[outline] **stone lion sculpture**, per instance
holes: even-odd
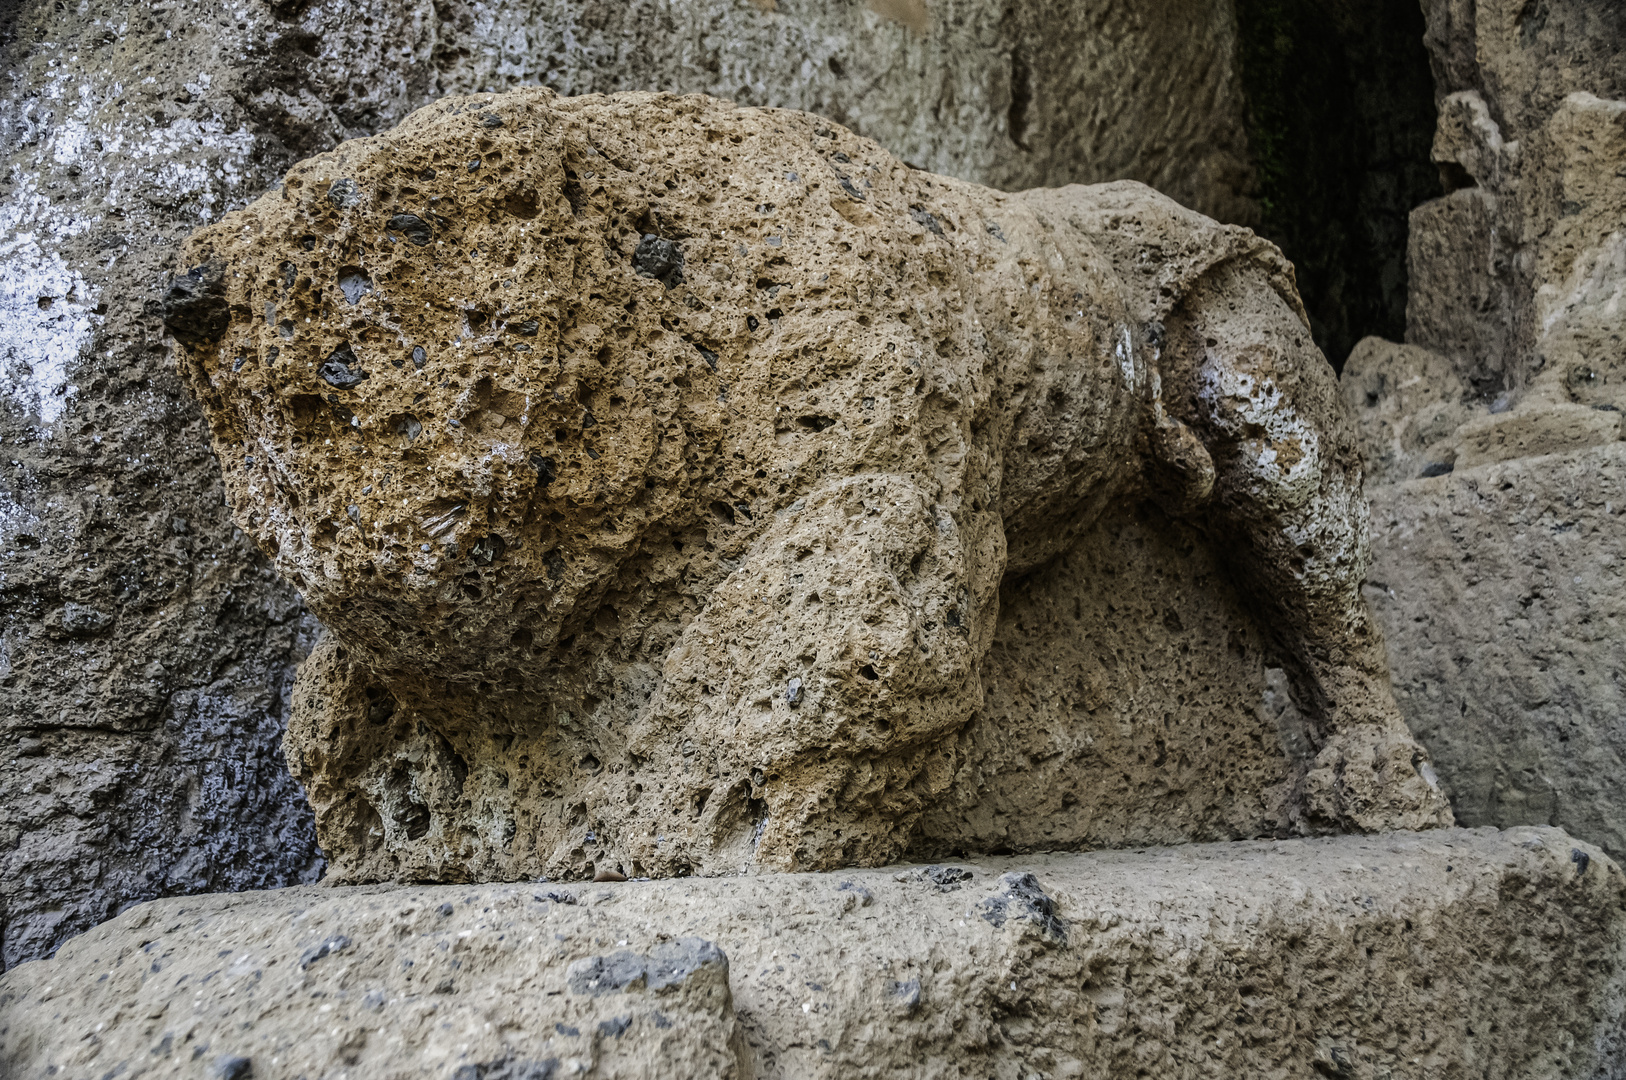
[[[979,667],[995,629],[1000,586],[1047,564],[1108,508],[1145,499],[1202,530],[1266,624],[1315,742],[1289,795],[1300,831],[1448,824],[1451,813],[1391,700],[1382,643],[1359,592],[1368,554],[1360,464],[1330,368],[1312,343],[1287,262],[1247,230],[1219,226],[1134,183],[1007,194],[910,169],[873,144],[812,115],[646,93],[570,99],[534,90],[442,100],[381,136],[349,143],[294,168],[279,189],[191,237],[165,307],[184,373],[203,404],[237,517],[331,632],[301,671],[286,745],[338,880],[453,880],[811,869],[889,861],[962,764],[956,735],[982,703]]]

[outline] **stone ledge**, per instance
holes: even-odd
[[[1202,845],[813,874],[595,884],[319,887],[159,900],[138,907],[0,978],[0,1075],[11,1076],[457,1077],[830,1076],[1599,1077],[1620,1075],[1626,875],[1601,851],[1550,827]]]

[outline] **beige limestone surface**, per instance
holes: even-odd
[[[1449,823],[1449,812],[1390,698],[1380,641],[1359,591],[1367,540],[1358,453],[1329,367],[1311,342],[1286,260],[1247,230],[1216,224],[1134,183],[1005,194],[919,171],[818,116],[664,94],[560,99],[545,90],[446,99],[388,133],[303,162],[276,192],[191,237],[165,303],[183,372],[205,408],[236,516],[332,632],[302,669],[286,746],[340,880],[489,880],[602,871],[631,876],[876,864],[898,856],[924,813],[957,784],[960,828],[940,817],[936,844],[1017,849],[1055,844],[1031,825],[1002,840],[979,814],[1038,816],[1039,805],[969,806],[1036,788],[1023,774],[1058,736],[1097,750],[1064,753],[1066,789],[1095,789],[1064,841],[1118,843]],[[1309,727],[1291,753],[1256,707],[1268,652],[1286,672]],[[1144,557],[1129,534],[1143,503],[1178,521]],[[1105,625],[1068,658],[1037,624]],[[981,663],[998,639],[1014,678],[985,683]],[[1029,692],[1051,713],[1040,723],[1020,716]]]
[[[318,887],[162,900],[140,906],[68,943],[55,958],[22,965],[0,978],[0,1071],[19,1080],[81,1076],[428,1077],[985,1077],[1383,1078],[1604,1080],[1620,1070],[1626,875],[1600,851],[1555,829],[1526,828],[1206,845],[808,874],[598,884]]]

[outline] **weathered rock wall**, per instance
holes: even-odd
[[[1559,823],[1611,851],[1626,851],[1626,723],[1626,454],[1626,442],[1592,450],[1488,464],[1437,478],[1378,488],[1373,494],[1375,558],[1367,595],[1387,629],[1400,704],[1435,756],[1459,817],[1477,823]]]
[[[141,906],[67,944],[53,959],[22,965],[0,977],[0,1073],[22,1080],[68,1075],[214,1076],[655,1077],[1124,1077],[1464,1077],[1604,1080],[1621,1075],[1626,878],[1608,857],[1552,828],[1225,844],[862,871],[573,886],[546,884],[321,888],[162,900]]]
[[[196,411],[171,372],[152,304],[181,235],[260,194],[293,160],[388,126],[439,94],[540,82],[567,93],[627,89],[703,90],[748,103],[799,106],[835,116],[916,164],[1007,188],[1133,176],[1223,220],[1252,220],[1229,5],[1221,2],[997,4],[980,0],[881,3],[765,2],[344,3],[101,0],[69,8],[41,0],[1,12],[0,206],[0,610],[0,965],[37,955],[134,900],[177,891],[254,887],[301,880],[319,867],[308,814],[276,751],[288,679],[311,631],[292,590],[275,579],[227,519]]]
[[[1558,823],[1616,853],[1626,850],[1626,794],[1619,783],[1626,746],[1620,703],[1626,619],[1619,564],[1626,544],[1626,496],[1622,496],[1622,411],[1626,404],[1626,101],[1626,7],[1578,1],[1530,5],[1496,0],[1439,0],[1425,5],[1441,110],[1432,154],[1451,193],[1412,214],[1407,346],[1368,339],[1357,349],[1344,373],[1345,398],[1360,424],[1374,507],[1374,560],[1370,596],[1389,640],[1396,691],[1411,725],[1431,748],[1461,820],[1468,824]]]

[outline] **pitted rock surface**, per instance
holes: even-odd
[[[1359,461],[1330,370],[1309,339],[1286,262],[1248,231],[1220,226],[1132,183],[1007,195],[912,169],[817,116],[647,93],[571,99],[525,91],[445,100],[379,136],[302,163],[277,191],[189,240],[186,265],[223,268],[231,321],[216,341],[183,340],[182,368],[203,403],[237,515],[333,633],[302,669],[287,745],[340,880],[473,879],[614,872],[633,876],[886,862],[973,761],[964,734],[987,700],[980,665],[999,633],[1000,590],[1054,564],[1094,526],[1144,502],[1193,527],[1246,592],[1310,725],[1308,752],[1278,772],[1240,830],[1421,827],[1450,817],[1389,697],[1381,644],[1359,592],[1367,544]]]
[[[1610,1080],[1626,1065],[1621,1034],[1626,878],[1608,856],[1554,828],[1288,840],[963,861],[961,888],[944,892],[917,868],[562,886],[519,884],[322,887],[162,900],[142,905],[70,942],[55,956],[0,975],[0,1071],[19,1080],[69,1076],[200,1077],[235,1068],[255,1077],[536,1077],[965,1078],[1166,1076],[1212,1078],[1552,1077]],[[351,944],[305,968],[298,958],[340,935]]]

